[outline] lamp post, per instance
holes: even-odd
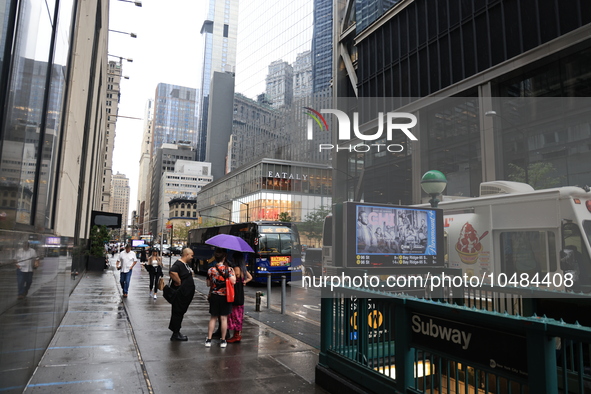
[[[485,112],[485,116],[490,117],[498,117],[504,120],[512,126],[513,126],[516,131],[520,133],[524,143],[524,150],[525,148],[524,157],[524,173],[525,183],[529,185],[529,161],[528,138],[527,130],[523,130],[515,124],[511,122],[493,110]]]
[[[431,170],[426,172],[423,176],[421,180],[421,186],[424,191],[431,196],[431,200],[429,200],[432,208],[437,208],[440,201],[436,197],[441,194],[446,187],[447,183],[447,180],[445,176],[442,172],[435,170]]]
[[[107,30],[110,32],[113,32],[128,35],[132,38],[137,38],[137,34],[136,34],[132,32],[125,32],[112,29]]]
[[[121,64],[123,60],[126,60],[128,62],[133,62],[133,59],[131,58],[126,58],[124,57],[111,54],[108,54],[108,56],[119,58]]]
[[[124,2],[133,3],[134,5],[138,7],[142,7],[142,2],[138,0],[119,0],[117,1]]]

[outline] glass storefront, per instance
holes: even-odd
[[[198,209],[203,220],[204,226],[232,222],[239,222],[259,220],[278,220],[280,214],[287,214],[296,222],[304,220],[306,215],[321,207],[330,207],[332,199],[332,170],[325,166],[277,160],[265,159],[254,164],[237,171],[205,187],[198,195]]]

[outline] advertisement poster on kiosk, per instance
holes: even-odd
[[[404,266],[409,267],[442,267],[444,262],[443,249],[443,218],[441,210],[426,208],[416,208],[400,206],[346,202],[345,207],[345,212],[347,231],[346,248],[347,268],[364,268],[379,267],[383,268]]]

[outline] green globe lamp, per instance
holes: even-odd
[[[442,172],[435,170],[430,170],[423,175],[421,179],[421,186],[424,191],[431,196],[431,200],[429,200],[432,208],[437,208],[440,201],[436,197],[443,192],[447,184],[447,180],[445,176]]]

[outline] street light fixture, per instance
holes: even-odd
[[[523,130],[515,124],[511,122],[507,119],[500,115],[494,110],[484,112],[486,117],[498,117],[510,124],[514,129],[520,133],[523,140],[525,152],[524,153],[524,171],[525,183],[529,185],[529,157],[528,142],[528,138],[527,131]]]
[[[127,58],[120,56],[109,54],[108,55],[108,56],[115,57],[120,59],[120,62],[125,59],[128,62],[133,62],[133,59],[131,58]]]
[[[136,6],[138,7],[142,7],[142,2],[138,0],[119,0],[117,1],[132,3]]]
[[[132,32],[126,32],[110,29],[107,31],[117,33],[124,34],[128,35],[133,38],[137,38],[137,34],[136,34]]]
[[[437,208],[440,201],[436,197],[441,194],[446,187],[447,183],[447,180],[445,176],[442,172],[435,170],[431,170],[426,172],[423,176],[421,180],[421,186],[424,191],[431,196],[431,200],[429,200],[432,208]]]

